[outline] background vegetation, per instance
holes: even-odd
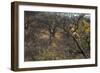
[[[24,14],[24,23],[25,28],[24,33],[25,37],[24,41],[25,41],[24,45],[25,49],[25,56],[24,54],[25,61],[32,61],[49,60],[53,60],[70,59],[83,59],[90,58],[90,14],[86,13],[72,13],[54,12],[41,12],[25,11]]]

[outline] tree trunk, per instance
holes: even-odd
[[[51,44],[54,37],[55,37],[55,33],[51,32],[50,33],[49,39],[50,37],[49,42],[49,44]]]
[[[87,58],[87,56],[81,47],[78,42],[73,35],[72,37],[77,46],[80,50],[84,57],[85,58]]]

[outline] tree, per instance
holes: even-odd
[[[72,21],[74,21],[74,23],[73,24],[69,24],[69,26],[67,25],[68,23],[65,22],[63,23],[63,30],[64,30],[64,32],[67,32],[68,35],[70,35],[73,38],[73,40],[76,44],[78,48],[79,48],[84,57],[87,58],[87,55],[85,53],[82,47],[80,45],[77,39],[80,39],[79,34],[77,32],[79,28],[80,22],[84,18],[85,15],[84,14],[80,14],[78,17],[76,17],[76,19]],[[66,27],[68,27],[66,28]],[[68,28],[68,29],[67,29]]]

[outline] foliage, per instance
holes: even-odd
[[[77,59],[90,58],[90,19],[89,14],[79,13],[72,13],[54,12],[39,12],[25,11],[25,30],[25,61],[34,61],[49,60],[53,60],[70,59]]]

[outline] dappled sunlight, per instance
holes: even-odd
[[[85,59],[90,58],[90,14],[86,13],[87,14],[81,13],[72,13],[54,12],[41,12],[35,11],[37,12],[29,11],[25,11],[25,26],[24,30],[25,36],[24,41],[25,41],[24,45],[25,49],[24,54],[25,61],[33,61],[50,60],[54,60],[71,59]]]

